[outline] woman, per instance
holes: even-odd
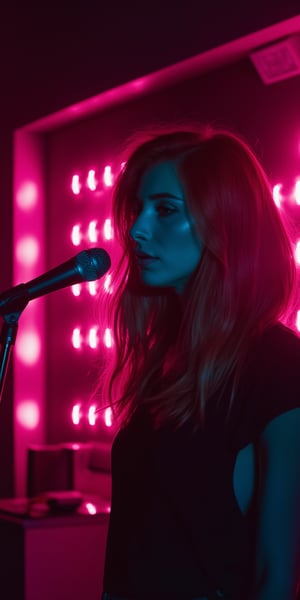
[[[247,144],[232,133],[204,128],[177,129],[144,134],[135,140],[115,187],[113,203],[114,227],[123,252],[116,277],[116,290],[108,314],[114,329],[115,357],[104,390],[121,425],[112,448],[112,503],[107,544],[103,599],[157,599],[296,600],[299,569],[300,513],[300,339],[282,323],[295,289],[295,268],[292,249],[262,168]]]

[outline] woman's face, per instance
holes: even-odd
[[[202,252],[202,244],[195,232],[192,218],[188,211],[185,200],[183,187],[177,173],[174,162],[168,161],[156,164],[145,171],[140,182],[134,207],[135,220],[130,231],[130,235],[136,243],[136,253],[142,281],[148,286],[173,287],[178,293],[182,292],[189,278],[198,266]]]

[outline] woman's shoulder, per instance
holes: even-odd
[[[239,407],[237,421],[237,435],[240,446],[245,445],[259,436],[273,419],[282,414],[300,407],[300,338],[296,332],[280,323],[278,323],[263,332],[255,341],[252,346],[249,363],[242,379],[238,403]]]

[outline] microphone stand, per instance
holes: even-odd
[[[3,319],[4,321],[1,329],[0,338],[1,349],[0,356],[0,403],[1,403],[3,391],[7,373],[8,366],[12,348],[15,343],[17,335],[18,327],[18,321],[23,309],[18,311],[3,315]]]

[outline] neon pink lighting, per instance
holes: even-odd
[[[74,296],[76,297],[80,296],[81,292],[81,284],[73,284],[75,285],[71,286],[71,290]]]
[[[300,264],[300,240],[298,240],[296,244],[295,257],[295,259],[298,264]]]
[[[85,502],[87,503],[84,503],[85,508],[88,514],[93,515],[97,514],[97,509],[95,505],[89,502]]]
[[[104,223],[103,232],[104,238],[107,240],[112,240],[113,238],[113,230],[112,225],[110,217],[109,219],[106,219]]]
[[[113,177],[111,169],[111,166],[106,166],[104,169],[103,181],[105,186],[107,187],[111,187],[113,184]]]
[[[94,243],[98,241],[97,222],[96,220],[89,222],[88,231],[88,238],[90,242]]]
[[[38,360],[40,355],[41,347],[39,335],[35,331],[27,329],[20,333],[19,337],[16,342],[16,353],[19,359],[23,364],[28,365],[34,365]]]
[[[40,419],[40,413],[38,404],[32,400],[28,400],[26,401],[22,401],[18,404],[16,412],[16,416],[18,423],[28,430],[33,430],[38,426]]]
[[[79,402],[72,407],[72,412],[71,416],[72,422],[74,425],[79,425],[81,418],[82,418],[81,405]]]
[[[30,267],[34,265],[38,261],[40,247],[37,238],[30,236],[22,237],[17,244],[16,249],[16,256],[19,263],[26,267]]]
[[[93,349],[97,348],[98,344],[98,327],[96,326],[94,327],[93,327],[89,330],[88,339],[88,345]]]
[[[32,181],[25,181],[18,190],[16,194],[16,202],[19,208],[25,211],[30,210],[35,207],[38,201],[38,188],[36,184]]]
[[[71,234],[71,239],[74,246],[76,246],[80,245],[82,239],[81,226],[80,224],[77,224],[73,226]]]
[[[112,412],[111,408],[107,408],[104,413],[104,422],[107,427],[112,427]]]
[[[97,184],[95,176],[95,170],[91,169],[92,170],[89,170],[87,178],[87,186],[91,191],[95,191],[96,190]]]
[[[104,289],[107,293],[112,294],[111,278],[111,274],[107,274],[109,275],[106,275],[104,283]]]
[[[72,344],[75,349],[77,349],[81,348],[82,344],[82,340],[81,331],[79,327],[76,328],[75,327],[72,333]]]
[[[299,332],[300,332],[300,310],[297,311],[296,320],[296,327]]]
[[[79,176],[78,174],[74,174],[72,178],[71,187],[73,194],[76,195],[80,194],[81,186]]]
[[[90,407],[88,411],[88,421],[90,426],[95,426],[96,422],[96,405],[95,407],[94,405]]]
[[[107,348],[111,348],[113,344],[112,337],[111,329],[107,328],[106,328],[103,340],[104,340],[104,344]]]
[[[300,180],[297,180],[295,184],[295,188],[294,193],[295,200],[297,205],[300,205]]]
[[[273,197],[274,201],[278,208],[280,208],[282,199],[282,195],[281,192],[282,188],[282,184],[275,184],[273,188]]]
[[[97,294],[97,281],[92,281],[88,283],[88,287],[89,293],[91,296],[96,296]]]

